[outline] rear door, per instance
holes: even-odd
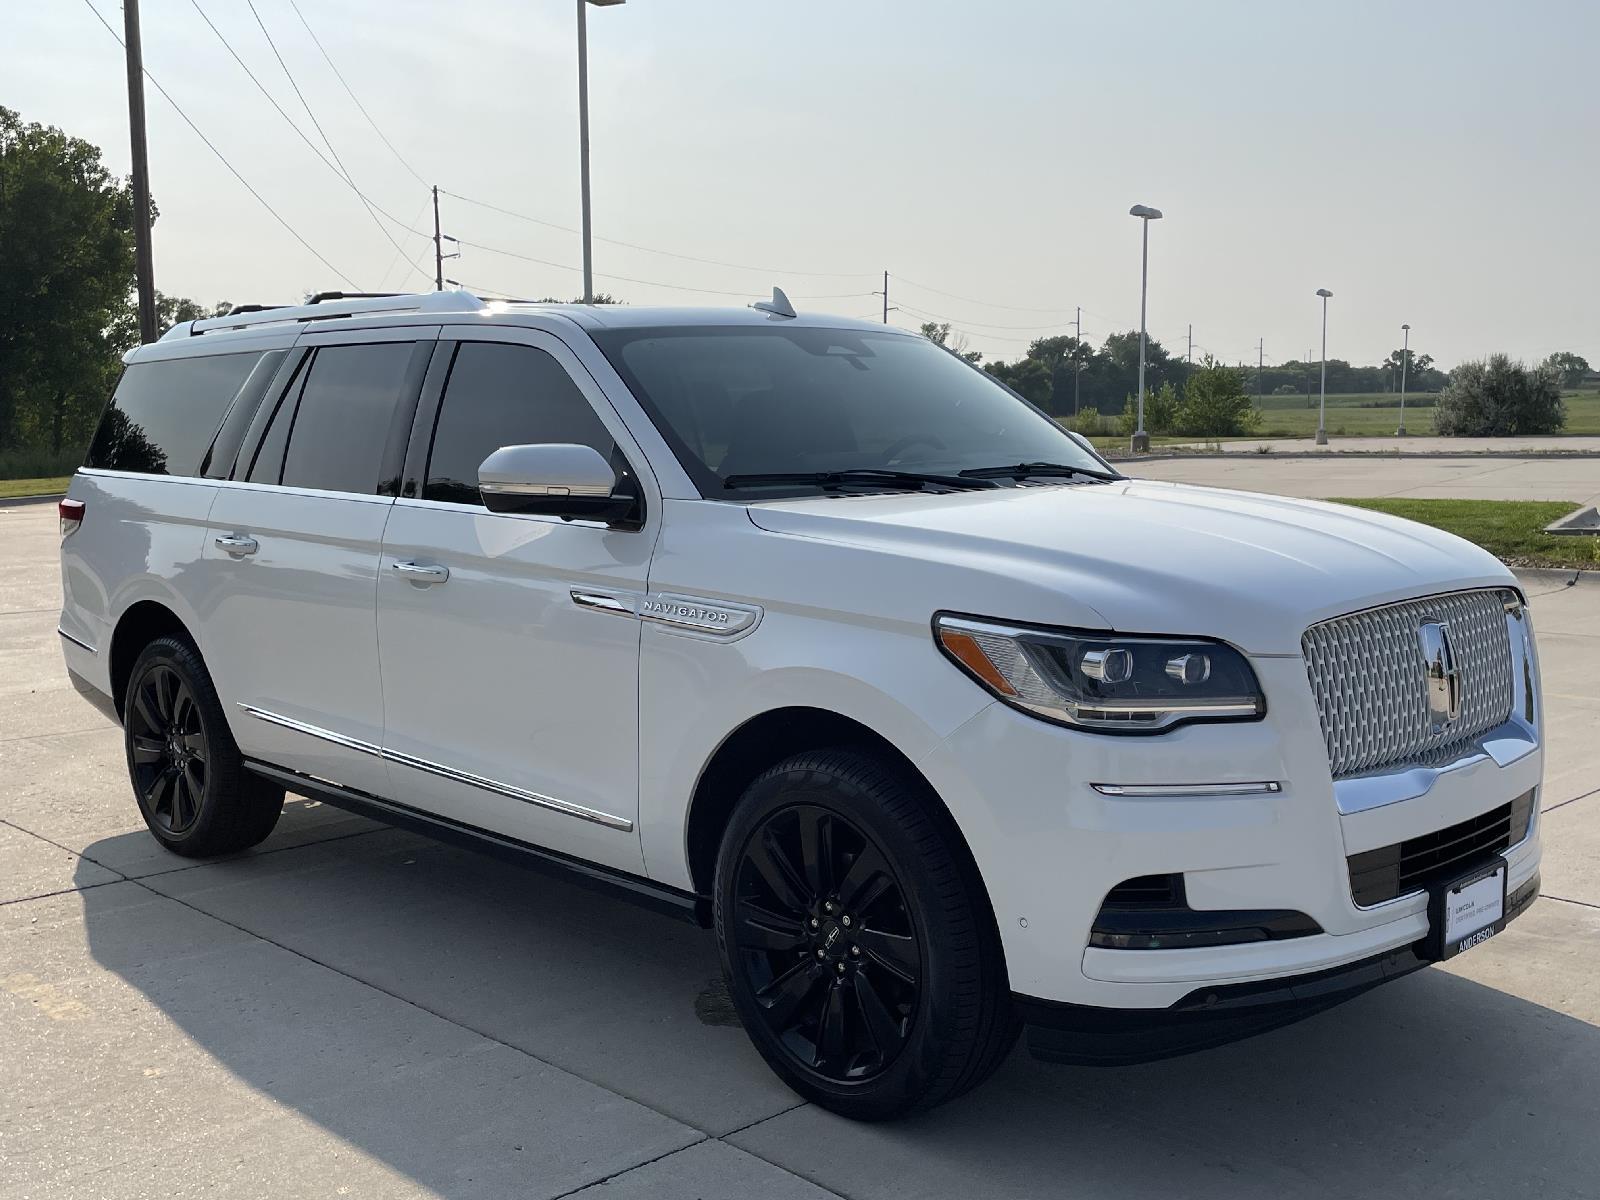
[[[385,748],[396,798],[453,819],[626,871],[643,872],[638,833],[638,666],[640,627],[629,598],[644,591],[660,508],[652,476],[637,476],[646,501],[645,528],[627,532],[589,521],[489,513],[477,493],[477,465],[496,448],[519,443],[591,444],[623,471],[645,467],[643,458],[594,381],[560,339],[535,330],[445,330],[413,433],[406,487],[389,520],[378,587],[379,635],[386,714]],[[584,604],[578,596],[622,597],[613,611]]]
[[[370,793],[387,793],[387,774],[379,754],[383,725],[382,691],[379,683],[374,597],[383,532],[398,486],[407,435],[438,329],[410,327],[305,336],[287,386],[262,404],[229,481],[222,483],[212,507],[205,545],[207,657],[245,755]]]

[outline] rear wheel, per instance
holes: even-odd
[[[977,874],[950,821],[921,785],[903,777],[894,767],[858,750],[838,749],[798,755],[766,772],[750,786],[735,812],[720,852],[715,891],[716,927],[731,995],[752,1041],[777,1073],[800,1095],[846,1116],[876,1121],[934,1105],[978,1084],[1004,1059],[1017,1034],[998,937]]]
[[[131,783],[142,815],[153,835],[167,848],[184,856],[203,857],[236,852],[255,845],[272,832],[282,808],[284,790],[245,771],[208,672],[197,651],[186,640],[170,636],[156,639],[143,649],[131,670],[124,706],[125,747]]]

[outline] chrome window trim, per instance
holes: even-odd
[[[527,803],[545,809],[581,819],[623,832],[630,832],[635,828],[632,820],[502,783],[491,779],[386,748],[242,702],[237,702],[239,707],[252,717],[365,754]]]
[[[1277,794],[1282,792],[1282,785],[1275,781],[1257,781],[1232,783],[1160,784],[1125,784],[1091,783],[1090,788],[1103,795],[1124,798],[1204,797],[1221,797]]]
[[[60,637],[92,654],[98,655],[96,647],[68,633],[63,629],[58,626],[57,632]]]

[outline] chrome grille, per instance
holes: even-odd
[[[1449,751],[1509,719],[1513,703],[1513,667],[1504,603],[1515,594],[1498,589],[1451,593],[1389,605],[1343,616],[1310,627],[1303,636],[1302,646],[1334,777],[1341,778],[1392,765],[1426,763],[1447,756]],[[1441,729],[1432,729],[1418,626],[1425,621],[1447,622],[1461,681],[1460,716]]]

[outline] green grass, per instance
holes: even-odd
[[[1335,502],[1413,520],[1450,532],[1477,544],[1512,566],[1600,569],[1600,536],[1556,536],[1541,532],[1544,526],[1581,506],[1569,501],[1510,501],[1442,499],[1364,499],[1336,498]]]
[[[72,476],[52,477],[0,480],[0,499],[57,493],[65,491]]]
[[[1397,431],[1399,407],[1361,407],[1382,400],[1396,400],[1393,395],[1360,393],[1328,395],[1326,423],[1330,437],[1353,436],[1391,436]],[[1314,393],[1309,409],[1303,394],[1287,396],[1264,395],[1261,400],[1262,422],[1255,433],[1221,440],[1237,441],[1282,437],[1313,437],[1318,421],[1317,397]],[[1600,435],[1600,392],[1566,392],[1567,420],[1563,435]],[[1408,434],[1421,435],[1434,434],[1432,395],[1423,395],[1423,405],[1414,405],[1408,396],[1406,416]],[[1107,435],[1090,438],[1099,449],[1126,450],[1126,436]],[[1153,436],[1151,445],[1211,441],[1216,439]]]

